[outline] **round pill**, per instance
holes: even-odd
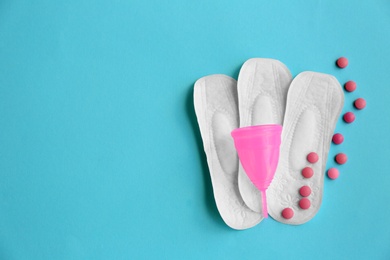
[[[351,123],[355,120],[355,116],[352,112],[348,112],[344,114],[343,119],[346,123]]]
[[[338,133],[337,133],[333,135],[332,139],[333,143],[337,145],[342,143],[344,140],[344,138],[342,134]]]
[[[340,68],[344,68],[347,67],[348,63],[348,59],[344,57],[340,57],[336,62],[338,67]]]
[[[312,168],[308,167],[305,167],[302,171],[302,176],[306,178],[310,178],[312,177],[314,173]]]
[[[359,98],[355,100],[354,103],[355,108],[360,109],[358,110],[364,109],[366,105],[366,101],[362,98]]]
[[[355,91],[357,86],[357,84],[353,81],[349,81],[345,83],[344,87],[346,91],[351,92]]]
[[[294,211],[290,208],[286,208],[284,209],[283,209],[282,213],[282,217],[286,219],[291,219],[294,215]]]
[[[309,153],[307,156],[307,160],[311,163],[315,163],[317,162],[319,158],[317,153],[313,152]]]
[[[311,204],[310,200],[306,198],[302,198],[299,202],[299,204],[300,208],[305,209],[306,209],[310,208]]]
[[[310,195],[311,193],[311,188],[308,186],[302,186],[299,190],[300,195],[304,197],[306,197]]]
[[[348,158],[347,159],[347,155],[343,153],[340,153],[336,155],[335,160],[338,164],[344,164],[346,163]]]
[[[338,169],[334,168],[330,168],[327,173],[328,177],[333,180],[338,178],[339,174],[339,173]]]

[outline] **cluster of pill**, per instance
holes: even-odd
[[[310,208],[311,204],[310,200],[307,198],[311,193],[311,187],[304,185],[299,189],[299,193],[302,197],[298,203],[300,208],[304,210]],[[342,153],[338,153],[335,157],[335,160],[337,164],[341,165],[346,163],[348,158],[346,154]],[[366,105],[366,101],[362,98],[359,98],[354,101],[354,107],[359,110],[364,109]],[[282,217],[286,219],[290,219],[294,216],[294,212],[292,208],[286,208],[282,210]],[[348,124],[352,123],[355,119],[355,114],[352,112],[348,112],[343,115],[343,120]],[[312,177],[314,173],[313,169],[310,167],[305,167],[301,173],[304,178],[308,179]],[[337,145],[341,144],[344,140],[343,134],[337,133],[332,136],[332,142]],[[337,168],[330,168],[327,172],[328,177],[333,180],[338,178],[339,172]],[[349,81],[345,83],[344,87],[347,92],[352,92],[356,90],[356,83],[353,81]],[[335,62],[339,68],[344,68],[348,66],[348,58],[342,57]],[[317,153],[312,152],[307,155],[308,162],[313,164],[317,162],[319,158]]]
[[[337,164],[341,165],[347,163],[347,155],[343,153],[340,153],[335,156],[335,160]],[[366,102],[363,98],[359,98],[354,101],[354,107],[359,110],[365,109]],[[346,112],[343,116],[343,120],[348,124],[352,123],[355,119],[355,114],[352,112]],[[344,87],[347,92],[351,92],[355,91],[357,86],[354,81],[351,80],[345,83]],[[332,142],[337,145],[341,144],[344,140],[343,134],[337,133],[333,135]],[[337,66],[340,68],[344,68],[348,66],[348,59],[344,57],[340,57],[336,62]],[[327,173],[330,179],[336,179],[339,175],[339,171],[335,168],[330,168]]]
[[[309,186],[305,185],[299,189],[299,193],[302,197],[299,201],[298,205],[301,209],[305,210],[310,208],[311,204],[310,200],[307,198],[311,193],[311,189]],[[302,169],[301,173],[303,177],[307,179],[311,178],[314,174],[314,170],[310,167],[306,167]],[[285,208],[282,212],[282,217],[286,219],[290,219],[294,216],[294,212],[293,209],[289,208]],[[319,158],[318,154],[314,152],[312,152],[307,155],[307,161],[312,164],[318,162]]]

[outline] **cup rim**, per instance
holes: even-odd
[[[279,129],[280,133],[282,129],[282,125],[278,124],[266,124],[262,125],[259,125],[242,127],[234,129],[231,133],[231,135],[243,134],[246,132],[254,130],[262,131],[267,131],[274,130],[278,131]]]

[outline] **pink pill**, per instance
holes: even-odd
[[[333,135],[332,139],[333,143],[339,145],[337,144],[341,144],[344,140],[344,138],[342,134],[338,133],[337,133]]]
[[[282,213],[282,217],[286,219],[291,219],[294,215],[294,211],[290,208],[286,208],[284,209],[283,209]]]
[[[339,173],[338,169],[334,168],[330,168],[327,173],[328,177],[333,180],[338,178],[339,174]]]
[[[348,112],[344,114],[343,119],[346,123],[351,123],[355,120],[355,116],[352,112]]]
[[[338,67],[340,68],[344,68],[347,67],[348,63],[348,59],[344,57],[340,57],[336,62]]]
[[[348,159],[346,154],[342,153],[340,153],[336,155],[335,160],[337,163],[341,165],[346,163]]]
[[[312,168],[308,167],[305,167],[302,171],[302,176],[306,178],[310,178],[312,177],[314,173]]]
[[[299,204],[300,208],[305,209],[305,210],[309,208],[310,208],[311,204],[310,200],[306,198],[302,198],[299,202]]]
[[[345,83],[344,87],[346,91],[351,92],[355,91],[357,86],[357,84],[353,81],[349,81]]]
[[[316,163],[318,161],[319,157],[317,153],[313,152],[309,153],[307,156],[307,160],[311,163]]]
[[[366,106],[366,102],[363,98],[359,98],[355,100],[354,104],[355,108],[359,109],[360,110],[365,108]]]
[[[299,190],[300,195],[304,197],[306,197],[310,195],[311,193],[311,188],[308,186],[302,186]]]

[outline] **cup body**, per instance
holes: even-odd
[[[275,124],[263,125],[244,127],[233,130],[231,134],[241,163],[246,173],[251,181],[258,189],[263,191],[267,189],[273,179],[279,159],[281,139],[282,126]]]

